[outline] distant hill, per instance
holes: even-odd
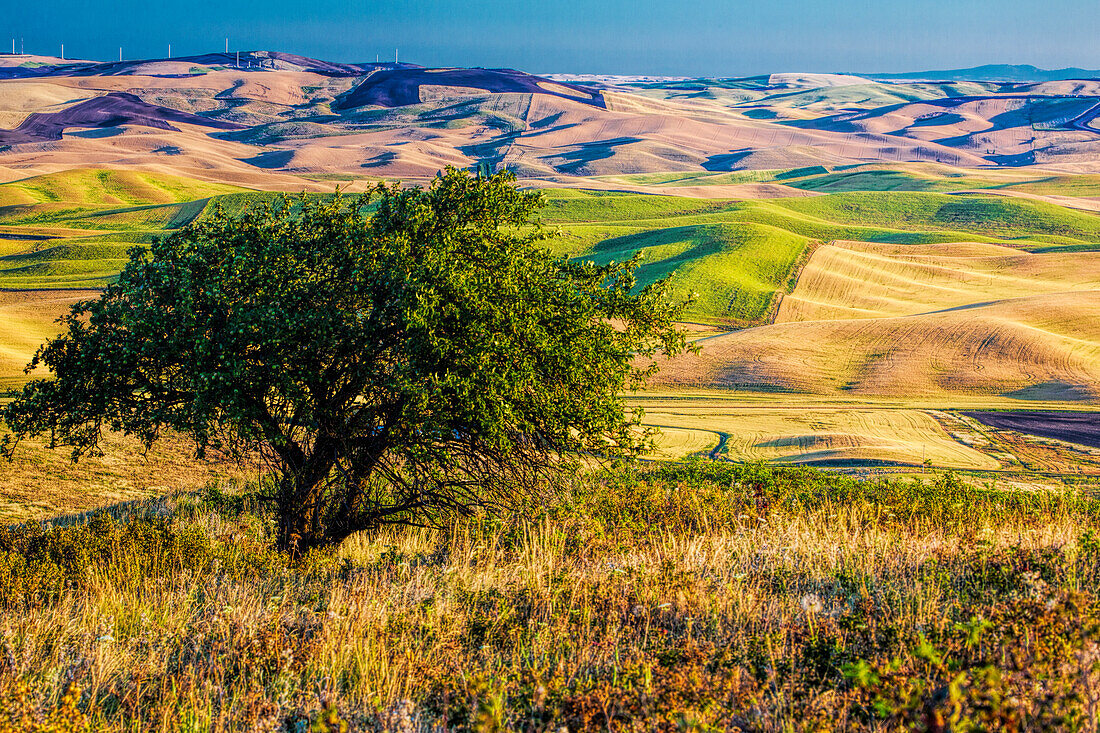
[[[72,169],[133,168],[256,188],[313,189],[339,181],[366,186],[365,178],[429,179],[447,165],[487,172],[507,168],[523,179],[567,186],[598,177],[680,174],[679,193],[708,197],[810,195],[816,182],[785,185],[809,174],[834,174],[873,164],[933,166],[967,169],[1053,167],[1060,173],[1100,173],[1100,80],[1057,80],[1100,73],[1073,69],[1048,72],[1031,67],[992,66],[966,70],[871,76],[786,72],[736,79],[616,79],[614,83],[582,83],[505,68],[424,67],[411,64],[331,62],[278,51],[235,52],[102,62],[0,54],[0,182]],[[845,178],[841,186],[954,185],[871,174]],[[588,180],[583,185],[647,192],[652,181]],[[1087,196],[1073,205],[1092,211],[1100,205]]]
[[[223,130],[245,129],[243,125],[227,121],[203,117],[185,112],[146,103],[133,94],[122,92],[111,92],[103,96],[89,99],[57,113],[32,113],[14,130],[0,130],[0,144],[10,144],[61,141],[67,128],[98,129],[108,129],[126,125],[135,125],[173,131],[180,131],[172,123],[183,123]]]
[[[365,106],[398,107],[421,103],[425,87],[437,90],[443,95],[510,93],[552,95],[601,107],[606,106],[600,93],[591,89],[528,74],[513,69],[449,68],[428,69],[419,68],[380,69],[332,106],[337,110],[345,110]]]
[[[226,53],[214,53],[166,58],[127,60],[106,62],[88,61],[71,61],[48,57],[26,57],[3,54],[0,66],[0,79],[28,79],[49,77],[124,76],[146,76],[176,78],[202,75],[214,70],[231,69],[246,71],[304,71],[331,77],[358,77],[380,69],[412,69],[421,67],[405,63],[381,62],[353,64],[331,62],[278,51],[235,51]]]
[[[919,71],[914,72],[862,74],[861,76],[882,81],[900,80],[909,81],[973,81],[1034,83],[1046,81],[1058,81],[1072,79],[1089,79],[1100,78],[1100,70],[1090,70],[1073,67],[1054,70],[1041,69],[1032,65],[991,64],[962,69]]]

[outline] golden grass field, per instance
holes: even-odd
[[[68,312],[71,305],[81,300],[99,297],[99,291],[86,290],[78,291],[62,290],[58,291],[16,291],[0,292],[0,391],[20,387],[28,378],[23,372],[39,346],[60,331],[56,319]]]

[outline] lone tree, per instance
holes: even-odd
[[[648,439],[619,397],[625,389],[638,388],[654,368],[636,359],[680,352],[686,343],[673,324],[683,304],[670,303],[664,281],[638,289],[634,274],[639,259],[603,265],[565,261],[538,244],[547,235],[532,217],[542,205],[541,193],[518,191],[507,173],[482,180],[450,168],[425,189],[381,185],[361,198],[282,200],[253,207],[237,219],[219,210],[143,250],[135,249],[120,276],[98,299],[79,303],[61,321],[67,330],[40,348],[29,368],[45,365],[53,377],[32,381],[1,414],[13,433],[5,440],[9,451],[22,437],[47,433],[78,456],[97,453],[105,428],[135,435],[149,447],[167,428],[194,438],[200,455],[208,449],[265,456],[273,467],[279,546],[293,553],[338,543],[353,532],[391,522],[428,523],[479,508],[499,508],[532,488],[562,461],[582,453],[636,453]]]

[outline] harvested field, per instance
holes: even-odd
[[[817,249],[800,276],[794,292],[784,298],[775,322],[811,321],[904,316],[1034,295],[1096,288],[1100,283],[1100,252],[1054,252],[1031,254],[999,245],[976,243],[909,245],[835,241]]]
[[[1094,401],[1100,398],[1100,291],[1093,290],[1027,297],[904,317],[782,323],[743,330],[703,341],[701,354],[681,356],[663,365],[654,383],[682,388],[693,386],[756,391],[843,395],[862,398],[938,398],[974,395],[1032,400]]]
[[[174,124],[189,124],[223,130],[241,129],[245,127],[235,123],[201,117],[188,113],[148,104],[133,94],[116,92],[79,103],[60,112],[30,114],[15,130],[0,130],[0,144],[17,144],[35,142],[60,141],[66,128],[114,128],[124,125],[137,125],[167,130],[178,131]]]
[[[31,378],[22,372],[41,344],[58,333],[59,329],[56,319],[67,313],[73,304],[81,300],[98,297],[100,293],[94,290],[63,290],[59,291],[0,291],[0,391],[18,387]]]
[[[679,431],[709,430],[721,441],[716,456],[736,461],[758,461],[826,466],[877,465],[921,466],[926,460],[938,466],[967,469],[997,469],[1001,463],[985,453],[958,441],[947,433],[930,411],[911,409],[887,409],[870,407],[756,407],[700,402],[679,404],[659,401],[646,406],[645,419],[647,423],[673,429],[662,447],[664,455],[685,444]]]
[[[985,424],[1000,429],[1005,429],[1100,448],[1100,413],[1090,412],[1004,411],[972,411],[964,413]]]

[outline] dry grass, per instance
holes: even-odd
[[[256,468],[227,461],[199,461],[195,459],[193,446],[183,439],[164,439],[146,454],[139,441],[109,432],[102,443],[105,455],[101,457],[84,457],[75,463],[71,461],[69,449],[64,448],[52,449],[41,439],[27,440],[20,443],[11,461],[0,459],[0,521],[24,521],[95,509],[108,504],[147,499],[173,491],[193,491],[219,482],[256,478]]]
[[[1089,645],[1096,628],[1096,503],[1082,494],[1006,493],[968,488],[944,476],[935,484],[860,484],[841,477],[713,465],[671,469],[639,478],[626,472],[601,483],[577,483],[562,500],[522,519],[466,521],[443,531],[395,530],[357,536],[334,557],[315,556],[296,568],[269,553],[265,520],[231,497],[161,501],[123,524],[102,520],[29,540],[5,533],[0,546],[86,548],[85,565],[60,554],[61,586],[12,564],[11,552],[0,554],[6,579],[0,636],[0,701],[12,721],[84,720],[96,730],[380,730],[815,730],[894,729],[953,714],[993,729],[1014,723],[1033,730],[1075,718],[1092,730]]]

